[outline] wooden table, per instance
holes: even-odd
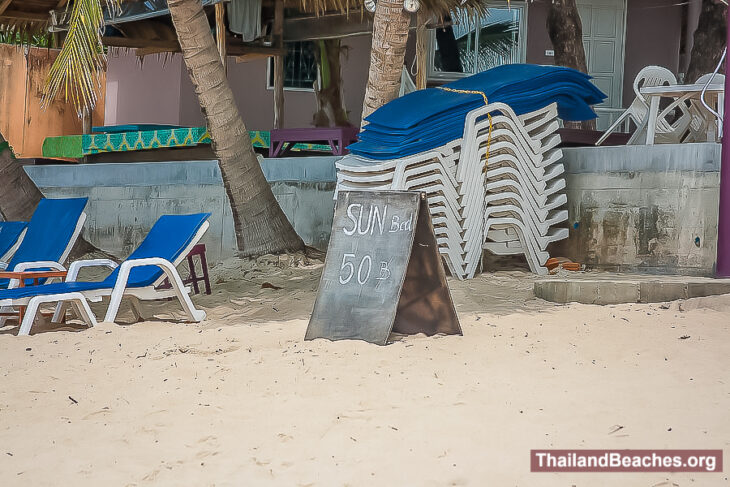
[[[640,93],[646,97],[649,102],[649,113],[646,121],[637,129],[637,133],[646,127],[646,145],[653,145],[655,141],[657,122],[659,118],[660,99],[666,97],[675,99],[670,106],[664,109],[663,113],[668,111],[690,99],[700,103],[702,93],[705,88],[705,83],[699,84],[659,86],[641,88]],[[724,83],[711,83],[705,91],[707,101],[710,106],[714,105],[719,113],[721,120],[723,115],[724,95]],[[718,133],[722,132],[721,121],[718,124]]]
[[[28,271],[12,272],[0,271],[0,279],[15,279],[19,280],[18,288],[26,287],[26,280],[33,279],[33,285],[38,285],[40,280],[40,279],[57,278],[66,279],[67,271],[50,270],[48,271],[39,271]],[[19,322],[22,322],[25,306],[18,306],[18,312],[17,314]],[[7,315],[14,316],[16,313],[0,313],[0,315]]]
[[[270,131],[270,138],[269,157],[280,157],[286,154],[295,144],[304,142],[329,144],[334,155],[344,155],[348,153],[345,147],[351,143],[357,141],[358,127],[323,127],[315,128],[310,128],[276,129]]]

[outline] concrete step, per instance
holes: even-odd
[[[665,276],[599,273],[587,272],[568,277],[556,276],[539,279],[534,284],[534,294],[538,298],[557,303],[568,303],[572,302],[604,305],[626,303],[652,303],[724,294],[730,294],[730,279],[718,279],[699,277],[677,276]]]

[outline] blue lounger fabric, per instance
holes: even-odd
[[[211,213],[201,213],[188,215],[165,215],[159,218],[145,238],[127,260],[160,257],[172,262],[177,259],[180,255],[192,241],[204,223],[209,217]],[[41,295],[48,295],[104,289],[113,289],[120,269],[116,268],[104,281],[92,282],[62,282],[21,288],[0,290],[0,300],[7,299],[16,299]],[[127,287],[143,287],[152,285],[164,272],[157,266],[134,267],[130,273]]]
[[[591,106],[604,102],[606,96],[590,82],[590,75],[565,67],[522,64],[511,64],[497,67],[447,84],[441,88],[431,88],[417,91],[396,99],[381,107],[366,118],[367,124],[359,137],[359,141],[349,146],[350,152],[370,159],[383,160],[403,157],[438,147],[463,136],[465,118],[469,112],[484,105],[483,93],[490,103],[500,102],[509,105],[516,114],[520,115],[540,109],[552,103],[557,103],[559,116],[564,120],[575,121],[589,120],[597,117]],[[480,93],[462,93],[447,90],[476,91]]]
[[[17,264],[29,262],[44,261],[59,261],[72,238],[87,202],[88,198],[71,198],[67,199],[41,199],[30,221],[27,225],[27,232],[18,249],[8,263],[7,270],[12,271]],[[9,280],[0,278],[0,289],[7,288]]]
[[[15,245],[23,231],[27,226],[27,222],[12,222],[2,221],[0,224],[0,257],[4,255]]]

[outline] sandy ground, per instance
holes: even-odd
[[[200,325],[173,321],[181,316],[174,301],[146,307],[156,318],[140,323],[103,324],[88,330],[74,325],[54,330],[42,325],[32,337],[16,337],[13,327],[0,331],[0,485],[122,485],[447,486],[728,486],[728,473],[556,474],[529,472],[529,449],[557,448],[727,449],[730,445],[730,295],[667,304],[606,306],[554,305],[531,298],[532,276],[519,272],[488,273],[468,282],[450,281],[465,336],[399,338],[385,348],[360,342],[302,341],[318,284],[321,263],[268,257],[254,263],[231,260],[214,269],[214,294],[193,298],[210,316]],[[128,310],[119,320],[132,320]]]

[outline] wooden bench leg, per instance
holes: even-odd
[[[337,144],[338,140],[334,139],[329,139],[328,142],[331,148],[331,151],[333,155],[342,155],[340,154],[341,148],[341,144]]]

